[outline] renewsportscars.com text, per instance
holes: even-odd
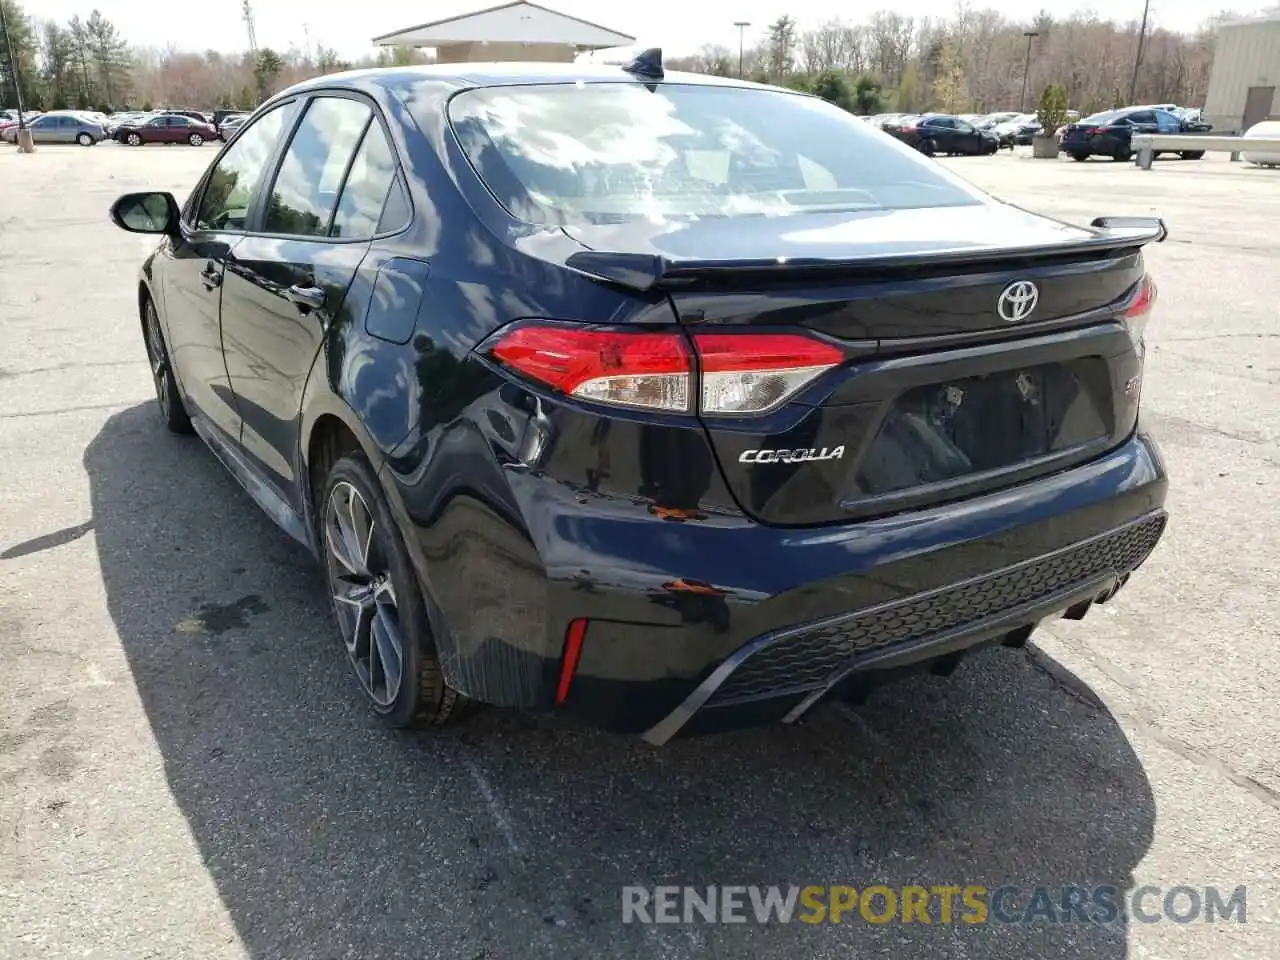
[[[622,919],[624,923],[823,923],[859,922],[882,924],[1082,923],[1108,925],[1120,922],[1246,922],[1247,888],[1239,885],[1229,892],[1213,886],[1139,887],[1129,891],[1115,885],[1047,887],[951,885],[887,887],[883,885],[861,886],[791,886],[629,886],[622,888]]]

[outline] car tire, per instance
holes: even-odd
[[[1198,160],[1203,158],[1205,151],[1183,151],[1179,153],[1179,158],[1186,160]]]
[[[937,150],[936,143],[931,139],[926,139],[921,141],[918,147],[919,151],[926,156],[931,157],[935,156]]]
[[[1085,153],[1074,152],[1069,154],[1072,160],[1079,162],[1083,162],[1089,160],[1089,155]]]
[[[191,421],[182,399],[174,373],[156,308],[148,296],[143,305],[143,324],[144,340],[160,415],[166,426],[171,432],[184,434],[192,432]]]
[[[94,138],[87,133],[81,133],[77,135],[76,141],[79,145],[87,147],[94,145]]]
[[[1126,148],[1121,147],[1117,147],[1113,153],[1112,156],[1113,161],[1122,162],[1127,162],[1131,159],[1132,155],[1131,151]]]
[[[135,133],[131,133],[126,136],[126,143],[130,146],[137,147],[143,145],[143,140],[139,134]]]
[[[468,700],[446,684],[435,650],[422,593],[392,514],[373,469],[363,455],[357,453],[345,455],[330,467],[317,508],[317,536],[324,560],[335,625],[361,689],[375,713],[390,727],[440,726],[460,715]]]
[[[194,147],[201,147],[204,143],[204,138],[199,133],[192,133],[188,138],[188,143]]]

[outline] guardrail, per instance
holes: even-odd
[[[1260,153],[1280,153],[1280,138],[1248,138],[1232,136],[1217,136],[1194,134],[1134,134],[1131,143],[1136,152],[1136,164],[1141,169],[1151,169],[1154,155],[1159,152],[1185,152],[1230,151],[1232,161],[1239,161],[1241,152],[1252,151]]]

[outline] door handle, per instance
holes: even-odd
[[[319,309],[325,305],[325,291],[321,287],[297,284],[287,288],[286,297],[301,311],[306,312]]]
[[[202,285],[208,290],[212,290],[221,285],[222,279],[221,271],[217,268],[213,261],[208,261],[205,266],[200,275]]]

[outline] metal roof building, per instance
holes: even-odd
[[[385,46],[406,46],[435,49],[437,61],[443,63],[513,61],[571,62],[579,52],[631,44],[635,38],[525,0],[516,1],[404,29],[373,38],[373,44]]]
[[[1262,16],[1223,23],[1218,29],[1208,91],[1203,112],[1206,120],[1213,124],[1215,132],[1244,131],[1254,124],[1269,119],[1280,119],[1280,16],[1280,6]]]

